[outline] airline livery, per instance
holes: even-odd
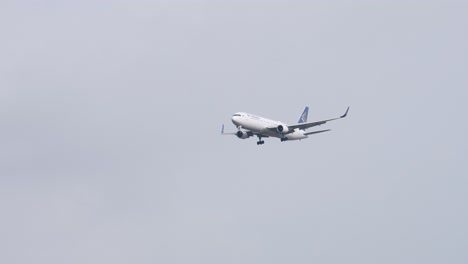
[[[306,132],[305,130],[312,127],[319,126],[328,122],[346,117],[349,110],[349,106],[343,115],[337,118],[313,122],[307,122],[308,112],[309,108],[306,106],[297,124],[289,125],[279,121],[276,121],[261,117],[252,114],[241,112],[235,113],[232,117],[232,122],[239,130],[235,133],[224,133],[224,125],[222,126],[221,135],[235,135],[242,140],[250,137],[257,136],[259,140],[256,145],[264,144],[262,138],[273,137],[280,138],[281,142],[292,140],[299,140],[308,138],[308,135],[330,131],[330,129],[310,132]]]

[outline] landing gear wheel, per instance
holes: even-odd
[[[265,143],[264,142],[260,136],[258,136],[259,142],[258,140],[257,145],[261,145]]]

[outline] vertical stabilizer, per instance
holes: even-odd
[[[307,121],[309,107],[305,107],[305,108],[298,122],[299,123],[306,123]]]

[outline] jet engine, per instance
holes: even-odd
[[[241,139],[245,139],[250,137],[250,136],[247,132],[241,131],[239,130],[236,134],[237,137]]]
[[[279,125],[277,128],[277,132],[280,133],[287,133],[289,132],[289,128],[287,126],[283,125]]]

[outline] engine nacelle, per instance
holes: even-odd
[[[285,125],[279,125],[277,128],[277,132],[280,133],[287,133],[289,132],[289,128]]]
[[[246,139],[250,137],[250,136],[247,132],[243,131],[241,131],[239,130],[236,134],[237,137],[241,139]]]

